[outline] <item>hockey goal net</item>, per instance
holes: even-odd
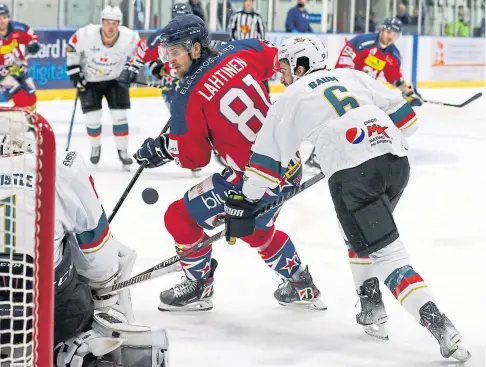
[[[53,260],[55,191],[55,140],[53,132],[47,121],[41,115],[22,109],[0,107],[0,363],[1,367],[53,367],[53,345],[54,264]]]

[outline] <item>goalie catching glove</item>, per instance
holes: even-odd
[[[225,216],[225,232],[226,240],[230,244],[235,244],[235,238],[239,238],[251,235],[255,231],[256,215],[258,204],[259,203],[250,201],[242,195],[236,194],[230,194],[227,199],[224,206]]]
[[[147,138],[142,145],[133,156],[140,165],[147,161],[147,168],[153,168],[158,167],[174,159],[169,151],[169,138],[168,134],[163,134],[155,139]]]

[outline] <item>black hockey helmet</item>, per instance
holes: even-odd
[[[0,15],[5,15],[9,17],[10,16],[10,12],[8,6],[5,4],[1,3],[0,6]]]
[[[172,18],[174,18],[177,16],[189,14],[194,14],[192,8],[189,4],[183,3],[178,3],[174,5],[172,9]]]

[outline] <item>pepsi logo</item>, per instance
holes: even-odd
[[[348,129],[346,132],[346,138],[348,142],[354,144],[358,144],[362,142],[365,136],[365,133],[363,129],[356,127],[355,127]]]

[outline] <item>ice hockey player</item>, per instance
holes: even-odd
[[[162,362],[168,346],[166,331],[133,324],[134,320],[129,290],[125,289],[100,298],[96,294],[97,290],[128,279],[136,258],[136,253],[113,237],[92,179],[80,154],[72,151],[59,154],[56,169],[56,204],[54,250],[55,258],[55,299],[54,334],[56,367],[81,366],[82,362],[104,356],[103,360],[112,360],[122,351],[116,366],[160,367],[162,365],[152,363],[152,349]],[[16,197],[15,202],[4,202],[4,205],[15,205],[15,210],[27,213],[34,211],[36,198],[35,189],[35,167],[36,157],[32,152],[34,142],[22,133],[13,139],[9,136],[0,137],[0,173],[1,177],[0,194],[4,197]],[[34,245],[26,241],[35,238],[33,221],[34,216],[26,215],[17,225],[17,248],[27,249],[27,253],[13,253],[10,243],[3,243],[4,235],[0,239],[1,248],[7,250],[0,254],[0,272],[4,269],[14,269],[16,276],[33,270],[15,266],[16,263],[26,263],[26,258],[32,262],[31,251]],[[4,302],[11,299],[5,288],[9,283],[4,274],[0,278],[0,306],[2,323],[2,341],[7,341],[9,337],[3,330],[11,330],[9,317],[10,313]],[[152,340],[154,344],[150,347],[146,340]],[[22,284],[16,283],[19,288],[24,289]],[[22,110],[15,114],[26,114]],[[88,366],[97,366],[94,362]]]
[[[86,122],[87,130],[91,145],[91,163],[98,164],[100,159],[101,149],[102,119],[102,98],[106,98],[113,122],[113,131],[119,158],[123,165],[124,169],[128,169],[133,162],[127,153],[129,132],[127,116],[127,111],[130,107],[130,99],[128,89],[124,88],[118,84],[117,79],[120,74],[127,59],[133,57],[136,51],[139,40],[137,33],[122,25],[122,11],[117,7],[108,6],[101,11],[101,25],[90,24],[77,30],[69,40],[67,52],[67,72],[72,82],[77,89]]]
[[[183,198],[172,203],[165,212],[165,226],[174,239],[177,251],[186,250],[209,237],[204,230],[212,230],[223,215],[223,203],[229,192],[239,192],[242,184],[242,173],[250,155],[250,148],[263,122],[271,102],[261,81],[270,78],[274,73],[276,48],[265,42],[255,39],[228,42],[218,50],[210,48],[210,38],[207,25],[196,15],[184,15],[175,18],[161,31],[160,50],[162,61],[169,61],[181,80],[181,85],[171,105],[170,134],[164,134],[153,139],[147,138],[134,157],[140,163],[147,161],[151,169],[173,160],[181,167],[191,169],[205,166],[210,162],[212,146],[230,165],[220,174],[214,174],[187,191]],[[307,267],[303,267],[294,245],[287,234],[276,229],[274,223],[279,211],[273,211],[257,220],[255,233],[242,239],[257,251],[268,266],[284,279],[284,285],[273,293],[278,302],[283,305],[321,310],[325,308]],[[209,246],[180,261],[186,277],[183,282],[161,293],[159,311],[195,311],[212,309],[213,279],[217,261],[211,257],[213,247]],[[264,200],[269,200],[284,194],[301,182],[301,163],[296,150],[285,171],[285,177],[275,189],[268,192]]]
[[[4,4],[0,4],[0,41],[1,45],[0,50],[0,102],[7,102],[12,99],[16,107],[27,108],[35,111],[36,105],[36,91],[34,83],[28,72],[28,68],[26,56],[36,54],[40,49],[38,38],[34,31],[26,24],[11,20],[9,8]],[[20,47],[25,46],[25,55]]]
[[[335,68],[349,68],[363,71],[375,79],[383,78],[389,83],[397,88],[401,91],[404,98],[409,102],[411,106],[421,106],[423,102],[422,98],[411,84],[405,81],[401,71],[401,57],[399,49],[394,45],[402,31],[403,26],[399,19],[393,18],[384,21],[380,31],[366,34],[357,35],[346,43],[339,56]],[[316,159],[314,150],[307,160],[306,165],[312,167],[319,168],[319,164]]]
[[[309,35],[285,39],[278,52],[282,83],[288,87],[271,108],[253,146],[251,159],[245,171],[245,179],[242,189],[243,195],[230,193],[225,205],[226,238],[251,236],[255,227],[254,213],[266,190],[275,188],[293,154],[303,141],[310,141],[316,148],[322,171],[326,175],[338,220],[348,247],[354,281],[361,303],[361,311],[356,318],[358,324],[362,325],[367,334],[384,339],[388,339],[385,327],[387,317],[378,281],[383,282],[407,311],[439,341],[441,355],[464,361],[471,356],[462,344],[462,337],[447,317],[440,312],[425,281],[414,269],[399,234],[392,214],[408,182],[410,169],[407,156],[409,149],[405,137],[413,133],[417,126],[415,114],[407,102],[379,82],[361,72],[347,69],[326,70],[328,58],[326,48],[318,37]]]
[[[160,60],[158,52],[158,40],[161,31],[159,30],[149,37],[147,41],[143,39],[140,40],[136,54],[132,59],[128,61],[118,79],[119,83],[127,88],[131,83],[135,82],[140,71],[147,64],[153,76],[157,79],[161,81],[162,89],[162,96],[170,112],[170,105],[178,87],[180,82],[176,74],[175,70],[171,69],[169,62],[164,63]],[[193,14],[192,8],[187,4],[178,3],[173,6],[172,11],[172,19],[178,16],[188,14]]]

